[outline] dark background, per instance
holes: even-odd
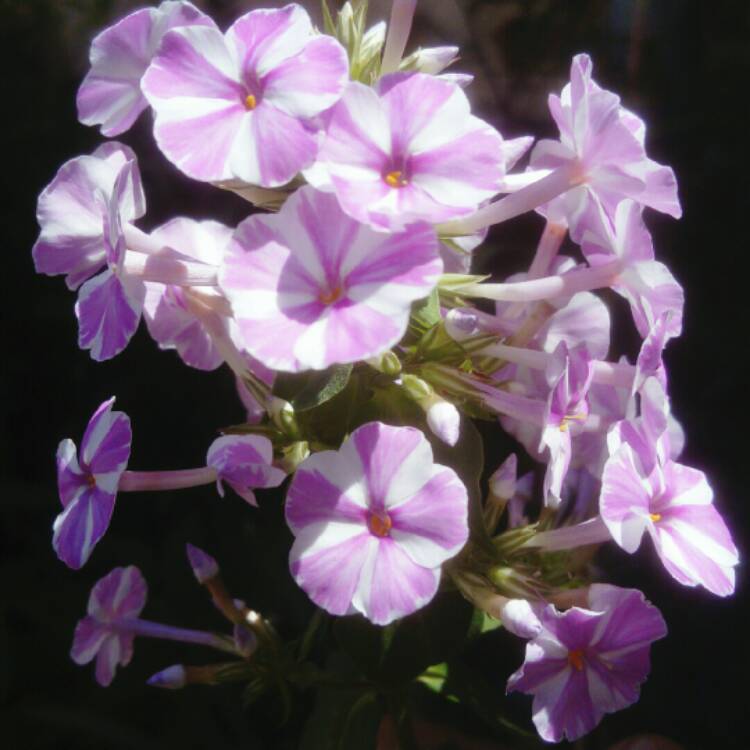
[[[39,1],[0,2],[2,135],[3,345],[0,405],[2,412],[0,531],[0,742],[7,750],[45,748],[295,748],[295,725],[279,730],[266,703],[244,711],[239,688],[161,692],[142,685],[147,676],[169,664],[207,658],[195,648],[139,640],[133,662],[107,690],[95,685],[92,669],[76,667],[67,657],[75,621],[83,615],[90,586],[115,565],[139,564],[151,587],[145,617],[188,627],[221,627],[220,619],[193,580],[182,549],[189,540],[219,556],[232,592],[273,618],[283,632],[296,635],[304,626],[311,607],[285,573],[289,538],[281,520],[279,499],[268,493],[256,512],[231,495],[221,502],[210,488],[170,494],[120,496],[112,527],[82,572],[69,571],[53,556],[49,528],[58,509],[53,457],[58,440],[68,435],[78,441],[90,413],[113,393],[135,426],[131,468],[149,469],[199,466],[217,428],[242,419],[231,377],[223,370],[209,375],[182,366],[174,354],[160,352],[142,329],[122,356],[99,365],[77,348],[73,298],[60,278],[36,277],[29,252],[38,232],[34,216],[36,197],[65,159],[93,150],[101,138],[76,122],[75,91],[84,73],[90,37],[137,3],[90,0],[78,2]],[[667,350],[673,408],[689,436],[683,461],[706,471],[744,557],[748,544],[746,360],[748,196],[747,95],[750,72],[750,5],[742,0],[530,0],[486,1],[422,0],[412,43],[462,45],[463,61],[455,68],[478,75],[470,93],[477,111],[507,135],[555,135],[546,106],[547,93],[561,89],[574,53],[587,50],[594,58],[596,79],[647,120],[650,157],[675,167],[685,214],[681,221],[649,215],[658,253],[687,291],[685,334]],[[727,601],[681,587],[668,578],[647,545],[633,558],[614,550],[600,559],[609,581],[638,586],[662,609],[672,632],[653,649],[653,671],[637,706],[608,718],[580,747],[603,748],[638,732],[658,732],[690,748],[748,747],[747,567],[740,565],[737,594]],[[250,210],[240,199],[181,177],[160,155],[150,139],[148,114],[122,140],[137,149],[150,208],[142,226],[148,230],[175,214],[237,222]],[[542,223],[536,217],[527,217],[494,232],[480,267],[511,271],[524,266]],[[499,690],[520,660],[521,647],[501,634],[487,639],[483,664]],[[224,26],[256,3],[197,2]],[[531,699],[515,695],[508,703],[511,716],[528,727]],[[480,721],[458,714],[455,722],[480,737],[484,731]],[[617,346],[633,347],[632,337],[625,336]]]

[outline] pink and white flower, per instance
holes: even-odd
[[[468,214],[498,192],[505,171],[506,147],[501,135],[486,123],[471,114],[468,99],[458,85],[421,73],[397,73],[383,77],[375,90],[356,82],[350,83],[338,104],[333,108],[318,158],[345,212],[356,219],[380,229],[392,231],[418,220],[436,223]]]
[[[184,629],[142,619],[139,615],[146,604],[147,586],[139,569],[134,566],[116,568],[96,583],[91,592],[86,615],[77,624],[70,656],[76,664],[85,665],[96,658],[96,680],[102,687],[111,684],[118,666],[127,666],[133,657],[133,643],[136,636],[155,638],[202,645],[235,655],[241,654],[232,640],[210,632]]]
[[[540,444],[540,448],[546,448],[549,454],[544,483],[545,504],[556,508],[562,500],[562,486],[570,464],[572,453],[572,440],[571,431],[586,421],[589,415],[589,407],[587,397],[593,375],[590,356],[584,346],[569,352],[564,342],[557,347],[548,373],[551,387],[547,402]]]
[[[447,223],[443,230],[455,234],[466,234],[510,219],[531,210],[540,209],[552,220],[567,224],[573,239],[579,241],[587,227],[591,213],[602,210],[612,221],[619,202],[624,199],[636,200],[641,207],[648,206],[677,218],[681,216],[676,180],[671,168],[658,164],[647,157],[644,145],[645,127],[642,121],[620,105],[619,97],[600,88],[591,78],[592,63],[587,54],[574,56],[571,71],[571,82],[563,90],[561,97],[549,96],[550,110],[560,130],[560,141],[540,140],[531,154],[530,171],[504,180],[500,192],[512,193],[501,200],[481,208],[470,216]]]
[[[209,447],[206,466],[184,470],[139,472],[126,470],[130,454],[132,434],[128,415],[112,410],[114,397],[100,405],[89,422],[81,442],[80,458],[74,442],[69,437],[60,442],[57,453],[58,492],[64,510],[56,518],[53,527],[53,546],[59,558],[70,567],[77,569],[84,565],[95,546],[108,530],[118,492],[175,490],[216,483],[219,494],[224,497],[223,481],[248,502],[257,506],[253,489],[279,486],[285,478],[285,473],[272,465],[273,449],[270,439],[259,435],[229,435],[218,438]]]
[[[108,210],[104,220],[104,237],[108,267],[103,272],[84,283],[79,291],[75,312],[79,325],[78,344],[83,349],[89,349],[93,359],[100,361],[112,358],[126,347],[139,325],[145,296],[145,287],[140,278],[129,276],[124,271],[125,258],[127,250],[120,208],[131,194],[137,168],[133,161],[125,164],[118,175],[108,202]]]
[[[422,433],[411,427],[393,427],[374,421],[355,430],[338,451],[316,452],[300,465],[289,488],[285,517],[296,539],[289,556],[292,575],[315,603],[332,614],[343,615],[358,612],[381,626],[417,610],[431,600],[437,590],[442,564],[459,551],[468,539],[468,500],[467,491],[452,469],[433,463],[432,448]]]
[[[621,267],[612,280],[611,287],[629,302],[636,327],[643,338],[647,337],[659,318],[665,316],[663,336],[667,339],[681,335],[684,300],[684,292],[667,267],[654,259],[653,243],[642,217],[642,207],[634,201],[622,200],[608,219],[600,209],[592,211],[588,228],[581,239],[582,251],[593,268],[605,267],[615,261]]]
[[[122,201],[117,209],[122,222],[132,222],[146,212],[146,204],[135,154],[129,147],[117,142],[109,142],[102,145],[91,154],[77,157],[68,161],[61,167],[53,180],[40,194],[37,206],[37,219],[42,231],[32,251],[36,272],[48,275],[65,275],[68,288],[74,290],[104,267],[107,262],[107,248],[104,229],[109,213],[109,202],[114,190],[116,179],[125,165],[132,164],[129,189],[123,193]]]
[[[148,104],[141,91],[141,79],[156,52],[165,33],[175,27],[193,25],[213,25],[213,21],[196,8],[192,3],[167,0],[155,8],[144,8],[131,13],[97,35],[92,42],[89,56],[91,67],[80,87],[77,96],[78,119],[85,125],[100,125],[102,134],[111,138],[129,129]]]
[[[102,687],[111,684],[118,666],[127,666],[133,657],[133,643],[135,636],[132,632],[118,628],[119,623],[138,618],[146,603],[147,585],[138,568],[134,566],[116,568],[96,583],[91,592],[85,617],[78,622],[75,631],[71,657],[76,664],[85,665],[96,658],[96,680]]]
[[[135,155],[129,148],[114,141],[100,146],[92,155],[74,158],[62,166],[55,178],[39,197],[37,214],[41,232],[32,252],[37,272],[49,275],[65,274],[68,287],[79,290],[76,312],[79,322],[79,346],[91,350],[91,357],[98,361],[111,358],[124,349],[138,326],[145,291],[140,280],[128,278],[121,272],[126,248],[124,227],[145,213],[145,199]]]
[[[662,385],[651,377],[642,388],[642,416],[637,419],[619,423],[609,434],[610,457],[603,469],[600,515],[615,541],[628,552],[636,552],[645,531],[652,538],[659,556],[669,573],[680,583],[690,586],[702,585],[714,594],[726,596],[734,592],[735,568],[739,561],[738,552],[727,526],[713,504],[713,492],[703,472],[672,460],[668,427],[668,403]]]
[[[396,344],[406,332],[411,303],[428,295],[442,272],[434,230],[426,224],[415,224],[396,234],[377,233],[343,213],[335,196],[307,186],[294,193],[276,216],[251,216],[239,225],[218,277],[221,288],[230,301],[245,350],[270,368],[288,371],[325,368],[333,364],[353,362],[378,355]]]
[[[223,482],[227,482],[239,496],[252,505],[257,506],[257,501],[252,490],[256,488],[267,488],[279,486],[286,477],[286,473],[272,465],[273,457],[273,448],[269,439],[259,435],[225,435],[215,440],[209,448],[207,456],[207,465],[215,470],[217,487],[220,496],[224,496]]]
[[[556,200],[559,205],[553,212],[565,215],[573,239],[579,241],[585,229],[587,214],[599,203],[613,220],[617,204],[624,198],[631,198],[642,206],[648,206],[677,218],[681,216],[675,176],[671,168],[658,164],[647,157],[644,144],[645,126],[639,118],[621,106],[619,97],[599,87],[591,78],[593,66],[588,54],[574,56],[571,67],[571,81],[563,88],[560,97],[549,95],[550,111],[560,131],[560,141],[540,140],[535,147],[531,159],[532,169],[554,169],[573,164],[578,185]]]
[[[59,494],[63,509],[54,521],[53,546],[59,558],[71,568],[78,569],[84,565],[96,545],[108,528],[114,507],[119,481],[127,466],[130,454],[132,435],[129,417],[123,412],[112,411],[114,397],[100,405],[89,422],[81,442],[80,459],[75,444],[69,437],[60,442],[57,453],[57,477]]]
[[[545,741],[558,742],[565,738],[574,741],[592,730],[605,715],[625,708],[638,700],[641,684],[646,680],[650,667],[650,645],[667,634],[667,627],[659,610],[647,601],[640,591],[596,583],[589,588],[587,608],[572,607],[564,612],[557,611],[553,605],[542,607],[511,607],[512,602],[506,605],[513,632],[529,639],[524,664],[509,678],[507,689],[533,695],[533,720],[539,734]]]
[[[348,78],[348,62],[345,50],[331,37],[314,34],[309,16],[300,5],[291,4],[279,9],[254,10],[240,17],[223,36],[215,26],[185,26],[168,31],[142,82],[143,92],[156,113],[154,136],[163,153],[181,170],[195,179],[214,182],[237,178],[249,184],[271,187],[283,185],[314,161],[318,143],[310,120],[332,106],[340,97]]]
[[[217,308],[223,302],[229,312],[228,305],[215,287],[200,287],[201,300],[199,305],[194,303],[193,291],[178,285],[153,282],[145,282],[146,292],[144,303],[144,316],[149,332],[161,349],[175,349],[180,357],[187,365],[203,370],[214,370],[225,361],[209,330],[196,310],[212,304]],[[150,237],[159,244],[179,250],[182,255],[208,265],[218,267],[231,240],[233,229],[215,221],[197,221],[180,217],[170,221],[151,232]],[[228,318],[225,322],[228,337],[231,324]]]

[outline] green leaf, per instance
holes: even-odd
[[[511,738],[516,749],[541,747],[541,743],[535,734],[515,724],[504,715],[503,697],[505,693],[501,684],[491,684],[475,669],[471,669],[462,659],[455,659],[449,663],[442,693],[454,696],[477,713],[499,736],[505,739]]]
[[[386,628],[376,627],[359,615],[337,618],[332,629],[340,645],[358,665],[369,679],[386,689],[406,685],[423,672],[429,665],[448,660],[462,650],[472,622],[473,607],[457,592],[440,592],[427,607]]]
[[[479,609],[475,609],[469,634],[469,638],[474,638],[502,627],[502,622]]]
[[[367,379],[367,375],[358,370],[349,380],[343,389],[330,398],[313,409],[305,410],[297,413],[297,419],[302,435],[310,442],[319,444],[317,449],[325,449],[325,446],[338,447],[346,435],[350,433],[358,424],[355,419],[355,413],[364,398],[362,394],[364,387],[361,383]]]
[[[354,748],[375,748],[380,725],[384,712],[384,708],[382,702],[374,692],[364,692],[351,707],[345,720],[338,744],[338,750],[350,750]]]
[[[274,388],[274,394],[289,401],[297,412],[302,412],[310,410],[330,400],[345,388],[351,375],[353,364],[337,365],[322,371],[288,374],[284,373],[277,376]]]
[[[298,750],[342,750],[350,748],[375,748],[375,734],[371,734],[368,740],[365,735],[367,729],[376,731],[380,716],[375,718],[377,712],[372,703],[374,698],[372,689],[354,686],[353,682],[358,676],[357,667],[345,653],[334,651],[326,660],[325,673],[336,679],[341,680],[341,686],[328,686],[322,685],[315,690],[315,705],[304,727]],[[357,738],[348,745],[342,744],[350,738]],[[347,682],[352,682],[352,687],[347,687]],[[357,736],[358,728],[363,731]]]
[[[442,693],[447,679],[449,671],[448,665],[445,661],[429,667],[416,679],[430,690],[437,693]]]

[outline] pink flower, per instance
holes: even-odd
[[[554,169],[573,164],[579,185],[556,200],[558,206],[552,213],[565,215],[573,239],[579,241],[585,229],[587,215],[599,203],[613,220],[617,204],[624,198],[631,198],[643,206],[648,206],[678,218],[681,214],[675,177],[671,168],[658,164],[647,157],[644,146],[645,124],[633,114],[621,107],[619,97],[600,88],[591,78],[592,62],[588,55],[580,54],[574,57],[571,67],[571,82],[564,87],[560,97],[549,95],[550,111],[560,131],[560,141],[542,140],[537,143],[531,156],[531,166],[535,169]]]
[[[228,311],[228,305],[217,290],[211,287],[199,287],[202,300],[195,303],[192,291],[176,285],[153,282],[145,282],[146,291],[144,303],[144,317],[150,333],[161,349],[175,349],[180,357],[187,365],[203,370],[213,370],[220,366],[224,360],[203,320],[196,311],[212,303],[217,306],[224,302]],[[151,238],[159,244],[176,249],[183,255],[199,262],[218,267],[230,242],[233,230],[229,227],[214,221],[197,221],[180,217],[170,221],[151,232]],[[226,319],[224,323],[228,336],[232,321]]]
[[[251,216],[239,225],[219,276],[220,285],[231,304],[245,350],[272,369],[294,371],[325,368],[333,364],[353,362],[380,354],[396,344],[406,331],[412,302],[428,295],[442,272],[434,230],[424,224],[415,224],[396,234],[377,233],[349,217],[341,211],[335,196],[307,186],[294,193],[276,216]]]
[[[194,575],[199,583],[203,584],[219,574],[219,567],[217,561],[210,555],[200,548],[188,543],[186,549],[188,560]]]
[[[62,166],[55,178],[39,197],[37,214],[41,232],[32,252],[37,272],[49,275],[65,274],[69,288],[79,290],[76,312],[79,323],[79,346],[90,350],[94,360],[109,359],[124,349],[138,326],[145,288],[138,278],[126,278],[122,271],[126,246],[123,227],[145,213],[145,200],[136,159],[130,148],[116,142],[110,142],[98,148],[92,155],[77,157]]]
[[[252,489],[275,487],[282,483],[286,476],[283,471],[273,466],[273,448],[269,439],[259,435],[225,435],[215,440],[210,446],[207,456],[207,465],[216,470],[217,476],[216,480],[218,493],[224,497],[223,481],[228,483],[237,494],[252,505],[257,506],[257,501]]]
[[[623,200],[618,204],[611,217],[606,217],[601,209],[592,211],[588,228],[581,239],[581,248],[589,263],[595,268],[599,266],[603,267],[615,260],[620,263],[620,269],[611,282],[611,287],[629,302],[636,327],[643,338],[647,337],[659,318],[666,315],[665,329],[662,333],[665,339],[681,335],[684,300],[683,290],[665,265],[655,260],[651,237],[643,221],[641,205],[631,200]]]
[[[85,665],[96,658],[96,679],[101,686],[108,686],[112,681],[118,666],[127,666],[132,658],[135,633],[117,627],[119,623],[138,618],[146,603],[147,585],[140,572],[135,566],[116,568],[98,582],[91,591],[86,616],[77,623],[70,656],[76,664]]]
[[[346,51],[332,37],[315,35],[308,15],[299,5],[291,4],[279,9],[255,10],[240,17],[223,36],[214,26],[185,26],[168,31],[142,82],[143,92],[156,113],[154,136],[165,155],[188,176],[205,181],[220,181],[238,178],[250,184],[271,187],[283,185],[314,160],[317,148],[315,134],[309,120],[332,106],[339,98],[349,75]]]
[[[569,352],[563,341],[556,350],[548,373],[551,383],[540,444],[540,448],[546,448],[549,454],[547,469],[544,482],[545,503],[554,507],[560,505],[562,494],[562,486],[570,464],[572,452],[572,439],[571,432],[588,419],[589,413],[587,397],[593,375],[590,356],[584,346]]]
[[[81,443],[80,460],[74,442],[67,438],[60,442],[57,453],[58,490],[63,509],[54,521],[53,546],[59,558],[71,568],[78,569],[84,565],[95,546],[107,530],[114,507],[119,481],[127,466],[130,453],[132,434],[128,415],[112,410],[114,397],[101,404],[89,421]]]
[[[517,691],[533,695],[533,720],[539,734],[545,741],[558,742],[565,738],[572,742],[590,732],[605,715],[625,708],[638,700],[641,685],[647,677],[650,667],[649,651],[652,643],[667,634],[666,625],[658,609],[649,603],[639,591],[595,583],[589,589],[587,609],[575,607],[559,613],[552,604],[543,607],[505,607],[511,618],[512,631],[529,639],[524,663],[508,680],[508,692]]]
[[[78,119],[86,125],[101,125],[102,134],[111,138],[129,129],[148,104],[140,89],[141,79],[158,48],[164,34],[172,28],[187,25],[214,25],[211,20],[190,3],[167,0],[155,8],[144,8],[131,13],[97,35],[91,44],[90,57],[91,68],[80,87],[77,95]]]
[[[649,378],[642,388],[642,414],[640,418],[618,423],[609,435],[610,457],[603,470],[600,514],[615,541],[628,552],[635,552],[645,531],[651,536],[661,560],[672,576],[682,584],[692,586],[701,585],[717,595],[726,596],[734,592],[735,568],[739,561],[738,552],[725,523],[713,505],[713,493],[703,472],[672,460],[668,428],[668,402],[662,386],[655,378]]]
[[[240,654],[239,647],[228,638],[209,632],[185,629],[142,619],[139,616],[146,603],[147,591],[146,583],[137,567],[116,568],[96,583],[91,592],[86,616],[77,623],[70,656],[76,664],[85,665],[96,658],[96,679],[101,686],[108,686],[112,682],[117,667],[129,664],[133,654],[133,643],[136,636],[156,638],[201,645],[235,655]]]
[[[290,554],[291,573],[313,601],[328,612],[339,615],[358,612],[381,626],[420,608],[433,598],[439,584],[441,565],[459,551],[468,538],[466,490],[453,470],[433,463],[431,446],[419,430],[408,427],[392,427],[375,421],[356,429],[337,451],[316,452],[301,464],[290,485],[286,507],[286,519],[296,538]]]
[[[126,146],[117,142],[109,142],[96,149],[91,155],[79,156],[65,163],[48,186],[40,194],[37,207],[37,218],[42,231],[32,251],[36,272],[48,275],[66,275],[67,288],[76,289],[107,264],[107,245],[105,241],[104,225],[109,213],[109,200],[113,193],[116,180],[125,164],[132,163],[130,189],[124,193],[122,203],[117,207],[122,221],[130,222],[144,215],[146,206],[135,154]]]
[[[318,157],[345,212],[357,219],[380,229],[397,230],[417,220],[436,223],[468,214],[498,192],[505,169],[505,145],[499,133],[471,113],[467,97],[455,84],[420,73],[399,73],[382,77],[376,90],[355,82],[349,84],[340,102],[334,107]]]

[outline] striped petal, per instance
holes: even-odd
[[[145,286],[137,280],[121,280],[109,269],[86,282],[80,289],[75,311],[79,324],[78,344],[83,349],[89,349],[93,360],[100,361],[110,359],[124,350],[137,329],[140,319],[145,293]]]
[[[141,91],[140,81],[164,35],[171,28],[189,24],[213,25],[212,21],[189,2],[164,2],[157,8],[146,8],[133,12],[99,34],[93,40],[89,54],[91,67],[77,93],[78,120],[87,125],[100,125],[102,134],[110,138],[128,130],[148,104]]]
[[[326,368],[332,364],[354,362],[378,354],[395,345],[405,332],[412,302],[427,295],[436,282],[442,269],[433,230],[420,224],[394,235],[378,234],[342,213],[335,196],[306,186],[291,196],[276,217],[251,217],[240,224],[219,275],[219,284],[231,303],[246,350],[271,368],[290,371]]]

